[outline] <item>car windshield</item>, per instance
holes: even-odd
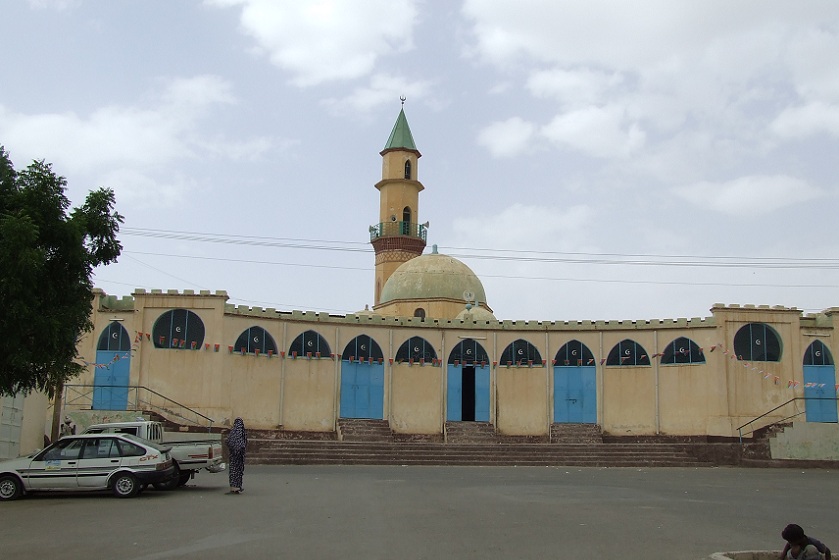
[[[161,452],[165,449],[155,443],[135,435],[131,434],[119,434],[127,439],[137,442],[145,446]]]

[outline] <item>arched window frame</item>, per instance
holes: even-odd
[[[706,362],[705,356],[703,350],[693,341],[686,337],[680,337],[667,344],[661,357],[660,364],[667,365],[702,364]]]
[[[463,340],[454,347],[449,355],[447,363],[451,365],[459,364],[468,366],[475,365],[483,367],[489,363],[489,358],[487,352],[479,342],[470,338]]]
[[[426,317],[426,313],[425,309],[420,307],[415,309],[414,312],[413,316],[424,320]]]
[[[294,357],[308,357],[312,358],[323,357],[331,357],[331,352],[330,347],[326,339],[314,330],[307,330],[296,337],[289,348],[289,356]]]
[[[277,346],[273,337],[264,328],[257,326],[251,326],[240,334],[234,346],[234,351],[238,351],[244,354],[260,354],[272,355],[277,353]]]
[[[622,366],[626,367],[643,366],[650,366],[651,364],[649,356],[643,346],[631,339],[624,339],[613,347],[610,351],[606,360],[606,366]]]
[[[436,360],[437,356],[436,351],[432,345],[422,337],[411,337],[402,344],[399,348],[396,355],[395,360],[400,363],[413,361],[417,362],[421,361],[430,362]]]
[[[152,335],[155,348],[178,349],[188,349],[197,350],[201,348],[205,334],[205,326],[199,315],[188,309],[172,309],[161,314],[156,320],[152,329]]]
[[[751,362],[780,362],[782,353],[781,339],[777,332],[769,325],[765,323],[748,323],[740,328],[734,336],[734,352],[738,359]]]
[[[829,365],[834,365],[832,355],[828,347],[820,340],[815,340],[806,349],[803,361],[803,365],[807,366],[812,365],[816,366]]]
[[[404,168],[404,179],[408,179],[408,180],[412,179],[412,164],[410,159],[409,159],[405,161]]]
[[[502,353],[500,361],[500,365],[507,365],[526,366],[531,364],[537,364],[542,365],[542,359],[539,351],[533,344],[523,339],[517,339],[508,345]]]
[[[131,341],[126,330],[120,322],[112,321],[101,333],[97,343],[97,350],[108,351],[127,351],[131,349]]]
[[[589,366],[594,365],[594,356],[590,349],[584,344],[577,340],[572,340],[563,345],[556,354],[555,359],[556,365],[563,366]]]
[[[383,361],[383,353],[380,346],[373,338],[368,335],[358,335],[345,346],[342,356],[342,361],[368,361],[372,359],[374,361]]]

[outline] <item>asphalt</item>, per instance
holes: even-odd
[[[789,522],[799,523],[811,534],[839,550],[839,473],[831,470],[703,468],[424,467],[247,466],[243,495],[227,495],[227,474],[200,474],[186,487],[168,493],[149,489],[134,499],[116,499],[107,494],[35,495],[13,502],[0,503],[0,559],[32,558],[157,560],[161,559],[272,558],[364,560],[387,559],[541,559],[554,558],[701,559],[720,551],[781,549],[780,531]]]

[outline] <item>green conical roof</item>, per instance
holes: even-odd
[[[401,109],[398,117],[389,138],[383,151],[394,149],[400,149],[418,151],[414,142],[414,140],[403,109]]]

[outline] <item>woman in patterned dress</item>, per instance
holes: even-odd
[[[228,434],[227,443],[229,454],[229,481],[230,487],[229,494],[240,494],[243,489],[243,478],[245,462],[245,456],[247,444],[247,435],[243,421],[240,416],[235,419],[232,429]]]

